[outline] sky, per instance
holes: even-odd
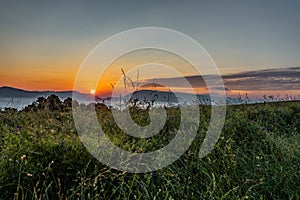
[[[130,29],[140,27],[162,27],[177,30],[193,38],[205,48],[218,67],[224,77],[231,75],[252,72],[264,72],[261,70],[277,70],[285,76],[284,71],[299,70],[295,67],[300,67],[300,22],[299,1],[217,1],[86,1],[32,1],[2,1],[0,9],[0,86],[9,86],[32,90],[72,90],[77,73],[84,59],[94,47],[112,35]],[[294,95],[299,91],[299,77],[293,77],[292,87],[278,87],[278,83],[271,78],[269,82],[262,82],[254,89],[245,87],[262,78],[258,76],[252,76],[251,82],[235,82],[235,86],[227,81],[229,90],[243,92],[247,90],[261,92],[275,90],[277,94],[290,89]],[[82,88],[82,92],[88,92],[91,88],[88,84]],[[120,69],[115,69],[114,73],[120,77],[122,73]],[[107,79],[105,90],[109,90],[107,84],[112,83]],[[271,86],[265,87],[266,83]]]

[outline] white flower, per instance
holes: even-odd
[[[26,157],[26,155],[22,155],[21,158],[21,160],[24,160]]]

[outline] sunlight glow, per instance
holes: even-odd
[[[95,90],[93,89],[91,89],[90,92],[90,94],[94,95],[95,94]]]

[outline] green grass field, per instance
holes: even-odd
[[[225,124],[222,134],[213,151],[203,159],[198,158],[198,153],[209,122],[210,106],[200,106],[200,127],[196,138],[188,151],[172,164],[165,168],[151,173],[139,174],[134,174],[117,171],[105,166],[92,157],[82,144],[77,134],[73,123],[72,112],[69,102],[62,103],[52,99],[45,100],[41,99],[35,104],[22,111],[8,110],[0,112],[0,199],[149,199],[285,199],[300,199],[300,101],[284,102],[250,105],[228,106]],[[98,104],[97,109],[99,122],[110,139],[117,145],[129,151],[142,152],[152,151],[162,147],[172,139],[180,121],[180,110],[173,108],[167,109],[168,117],[167,122],[161,133],[150,139],[135,139],[121,132],[114,123],[110,109]],[[138,124],[146,124],[150,122],[146,111],[132,108],[131,112],[134,119]]]

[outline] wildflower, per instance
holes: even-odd
[[[18,125],[16,126],[17,130],[21,130],[21,127]]]
[[[142,181],[138,181],[140,182],[138,183],[140,188],[142,188],[143,184]]]
[[[266,127],[262,128],[265,130],[263,131],[267,131],[270,130]]]
[[[153,172],[151,174],[153,178],[156,178],[157,175],[155,171],[151,171]]]
[[[27,173],[28,178],[29,177],[32,177],[33,175],[29,173]]]
[[[21,158],[21,160],[24,160],[26,157],[26,155],[22,155]]]

